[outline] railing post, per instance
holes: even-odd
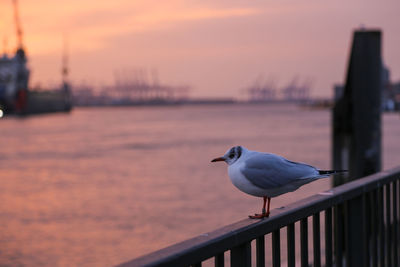
[[[363,223],[363,232],[364,242],[362,246],[364,257],[364,261],[367,266],[368,266],[371,259],[370,247],[371,233],[370,228],[371,230],[371,207],[369,201],[369,197],[367,193],[363,193],[365,194],[362,194],[362,209],[363,219],[362,217]]]
[[[251,267],[251,246],[250,242],[245,242],[247,243],[242,244],[231,249],[231,267]]]
[[[263,234],[262,236],[257,238],[256,241],[256,263],[257,267],[265,267],[265,237]]]
[[[392,214],[393,222],[392,226],[393,232],[393,246],[392,250],[393,254],[393,264],[394,266],[398,266],[398,253],[397,249],[398,245],[398,241],[397,220],[398,220],[397,213],[398,213],[397,206],[397,200],[398,202],[397,195],[397,181],[394,181],[392,184],[392,189],[393,187],[392,194],[393,200],[392,198],[393,203],[392,207],[393,211],[393,216]]]
[[[321,265],[321,257],[320,252],[321,248],[320,241],[320,215],[321,214],[318,213],[314,214],[312,218],[313,218],[313,259],[314,261],[313,266],[316,267],[320,267]]]
[[[378,251],[379,247],[378,242],[379,238],[378,217],[378,201],[377,203],[378,196],[378,192],[376,189],[369,193],[369,202],[371,209],[371,220],[370,224],[371,228],[370,227],[371,239],[371,260],[372,266],[378,266]]]
[[[379,246],[378,254],[380,266],[386,266],[385,263],[385,238],[384,217],[384,205],[383,190],[383,186],[377,189],[377,209],[378,227],[379,239],[379,243],[378,248]]]
[[[329,208],[325,210],[325,263],[327,267],[332,267],[332,257],[333,253],[332,238],[332,208]]]
[[[280,229],[278,229],[273,232],[272,233],[272,249],[273,263],[273,267],[277,267],[281,266],[280,255]]]
[[[300,243],[301,261],[301,266],[304,267],[308,267],[308,218],[306,217],[300,220]]]
[[[287,226],[287,255],[288,267],[295,267],[296,262],[295,257],[295,228],[294,223],[292,223]]]
[[[224,253],[219,253],[221,254],[216,255],[214,258],[215,267],[224,267],[225,264]]]
[[[344,209],[343,208],[343,204],[340,204],[335,206],[334,211],[334,240],[335,252],[334,250],[335,256],[335,266],[340,267],[344,266],[343,265],[343,239],[344,235],[343,224],[343,213]]]
[[[363,204],[364,204],[362,196],[358,196],[357,198],[352,199],[347,202],[346,217],[346,266],[367,266],[367,262],[364,262],[365,256],[364,246],[367,241],[365,235],[364,227],[365,227],[364,217],[363,210],[364,212]]]
[[[386,265],[388,266],[392,266],[392,252],[391,254],[392,246],[392,241],[391,222],[391,193],[390,184],[386,184],[385,186],[386,190],[386,238]]]

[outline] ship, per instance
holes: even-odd
[[[17,48],[14,55],[10,55],[5,51],[0,57],[0,114],[8,114],[25,115],[41,113],[56,112],[69,112],[72,108],[71,93],[71,89],[67,79],[68,69],[66,66],[66,55],[63,55],[62,79],[62,83],[60,87],[52,90],[33,90],[29,88],[30,70],[27,65],[28,59],[23,45],[22,36],[22,30],[18,13],[18,5],[17,0],[13,0],[14,14],[17,38]]]

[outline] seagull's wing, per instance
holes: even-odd
[[[301,163],[292,162],[280,156],[267,153],[255,153],[246,159],[244,166],[240,169],[243,175],[252,183],[260,188],[269,189],[280,187],[302,179],[306,179],[315,178],[319,176],[318,170],[312,166]]]

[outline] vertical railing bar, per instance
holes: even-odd
[[[288,267],[295,267],[296,262],[295,257],[295,228],[294,223],[292,223],[287,226],[287,257]]]
[[[390,183],[389,183],[385,185],[386,191],[386,266],[392,266],[391,243],[391,195],[391,188]]]
[[[300,224],[300,241],[301,259],[301,266],[304,267],[308,267],[308,217],[301,219]]]
[[[367,193],[363,193],[362,196],[362,213],[364,218],[361,220],[364,222],[363,227],[363,233],[364,241],[362,245],[363,247],[363,251],[364,259],[363,263],[368,266],[370,262],[370,255],[371,255],[369,250],[370,238],[370,222],[371,218],[370,209],[369,197]]]
[[[373,190],[369,195],[370,195],[371,216],[371,254],[372,262],[371,262],[373,267],[378,266],[378,233],[377,212],[377,190]]]
[[[396,216],[396,232],[397,230],[396,240],[400,240],[400,180],[398,179],[397,181],[396,179],[397,197],[397,203],[399,203],[399,205],[397,205]],[[397,241],[396,251],[395,255],[397,255],[398,263],[400,263],[400,258],[399,260],[400,253],[400,249],[399,251],[400,245],[400,241]]]
[[[365,266],[368,264],[364,261],[365,259],[365,254],[366,254],[364,249],[367,242],[365,232],[366,225],[364,220],[365,216],[364,212],[365,210],[365,204],[363,194],[362,194],[353,198],[346,200],[345,209],[345,227],[345,245],[344,249],[345,255],[345,266]]]
[[[259,237],[256,240],[256,266],[259,267],[265,267],[265,237],[264,235]]]
[[[342,267],[343,249],[343,236],[344,238],[343,231],[343,213],[342,215],[343,209],[343,204],[339,204],[335,206],[334,211],[334,233],[335,237],[334,241],[335,249],[335,266],[340,267]]]
[[[231,267],[251,267],[251,245],[250,241],[242,244],[231,249],[230,258],[231,256]]]
[[[225,262],[224,253],[221,253],[219,254],[214,257],[215,267],[223,267],[225,266]]]
[[[378,222],[379,242],[379,252],[378,250],[379,264],[382,267],[386,266],[385,265],[385,241],[384,234],[385,236],[384,223],[384,213],[383,192],[383,188],[382,186],[377,189],[378,196],[377,194],[377,200],[378,206],[377,211]]]
[[[343,225],[344,235],[344,247],[343,252],[344,250],[344,256],[345,266],[350,263],[351,265],[351,258],[350,260],[351,255],[350,253],[351,247],[349,242],[350,240],[350,236],[348,236],[352,233],[348,230],[351,230],[349,226],[350,226],[350,223],[349,202],[355,199],[350,199],[344,202],[346,203],[343,205],[344,209],[343,208],[344,215],[343,219],[344,223]]]
[[[329,208],[325,210],[325,263],[326,267],[332,267],[332,249],[333,251],[332,242],[332,208]]]
[[[321,265],[321,257],[320,252],[321,248],[320,241],[320,213],[315,213],[312,218],[313,226],[313,259],[314,261],[313,266],[318,267],[322,266]]]
[[[392,201],[393,205],[392,206],[393,212],[392,216],[393,220],[393,228],[392,226],[393,232],[393,248],[392,252],[394,257],[393,256],[394,263],[393,261],[393,266],[398,266],[398,253],[397,249],[398,245],[398,236],[397,225],[398,221],[397,212],[397,200],[398,202],[397,195],[397,181],[395,180],[392,185]]]
[[[280,259],[281,261],[280,254],[280,229],[278,229],[272,232],[272,253],[273,267],[279,267],[281,266]]]

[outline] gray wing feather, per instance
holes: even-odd
[[[266,153],[258,153],[248,158],[244,166],[241,170],[242,174],[252,183],[257,186],[266,189],[277,188],[291,183],[301,179],[307,179],[318,176],[318,171],[312,166],[301,163],[292,162],[280,156]]]

